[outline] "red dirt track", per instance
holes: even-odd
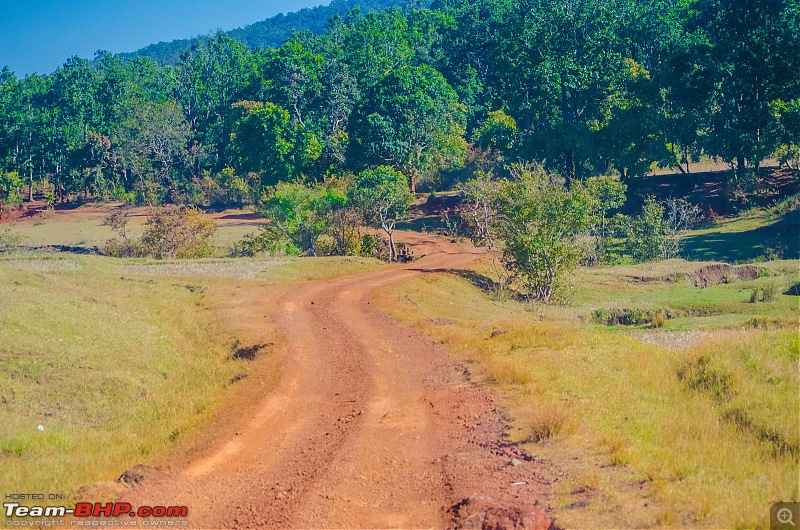
[[[412,245],[417,256],[427,256],[411,264],[329,280],[302,284],[282,300],[276,316],[285,347],[286,368],[278,388],[265,397],[246,427],[233,434],[207,456],[179,471],[155,476],[125,493],[122,500],[138,505],[188,505],[193,528],[549,528],[550,522],[538,508],[545,509],[550,485],[542,476],[545,463],[531,458],[503,440],[508,423],[497,395],[470,382],[467,370],[450,362],[439,346],[379,311],[370,301],[373,290],[434,270],[459,269],[478,257],[480,250],[467,250],[443,238],[404,232],[399,239]]]

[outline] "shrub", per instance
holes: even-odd
[[[2,218],[4,208],[8,206],[15,206],[21,204],[22,200],[17,191],[23,186],[23,182],[16,171],[12,172],[5,172],[0,169],[0,218]]]
[[[336,239],[332,236],[327,234],[322,234],[317,239],[315,244],[316,254],[319,256],[330,256],[338,254],[338,247]]]
[[[675,313],[668,309],[648,310],[636,308],[626,308],[620,309],[614,308],[608,309],[602,308],[598,308],[591,315],[592,320],[597,323],[612,326],[616,325],[633,326],[652,323],[656,327],[663,327],[666,323],[666,321],[676,317]]]
[[[580,254],[576,239],[589,228],[591,217],[591,199],[585,187],[575,180],[568,188],[564,182],[546,173],[543,168],[514,165],[511,171],[516,180],[504,182],[498,195],[497,208],[499,213],[498,232],[504,245],[502,262],[504,266],[518,277],[526,290],[536,299],[548,304],[563,288],[568,274],[577,267]]]
[[[359,250],[359,255],[366,257],[373,257],[377,251],[378,245],[378,238],[371,234],[364,234],[361,239],[361,242]]]
[[[664,311],[658,310],[653,314],[652,319],[653,326],[656,328],[663,328],[667,321],[667,316]]]
[[[359,211],[353,208],[347,207],[341,207],[333,210],[330,215],[328,234],[333,237],[336,243],[336,247],[335,254],[342,255],[359,255],[362,241],[361,227],[363,223],[363,217]]]
[[[247,234],[240,240],[232,245],[230,257],[253,257],[260,254],[279,255],[290,255],[295,256],[300,254],[301,250],[285,238],[282,233],[268,226],[262,228],[260,233],[256,234]]]
[[[759,300],[759,288],[755,287],[751,289],[750,298],[749,302],[752,303],[757,303]]]
[[[700,210],[682,199],[671,199],[662,203],[656,201],[655,196],[648,196],[645,201],[640,214],[628,220],[624,227],[627,238],[625,245],[626,249],[637,262],[643,262],[677,257],[681,247],[681,239],[684,233],[700,219]]]
[[[147,255],[140,241],[133,240],[122,238],[113,238],[106,241],[102,251],[107,256],[123,258],[136,257],[143,257]]]
[[[772,302],[777,301],[781,292],[781,287],[779,283],[775,280],[771,280],[761,287],[761,300],[764,302]]]
[[[211,218],[193,208],[174,208],[160,211],[151,216],[145,224],[146,228],[141,243],[144,253],[157,259],[192,258],[210,257],[214,252],[214,237],[216,230],[216,225]]]
[[[563,405],[557,404],[551,404],[540,407],[532,412],[528,418],[529,426],[528,442],[539,443],[554,438],[563,432],[568,428],[570,416],[569,409]]]
[[[126,208],[121,208],[105,218],[101,226],[109,226],[113,232],[117,233],[121,237],[126,240],[128,239],[128,231],[127,226],[130,220],[130,211]]]
[[[17,248],[21,242],[21,236],[15,231],[9,227],[0,233],[0,252],[8,252],[13,250]]]
[[[781,293],[781,284],[776,280],[771,280],[760,287],[752,287],[750,295],[750,303],[765,302],[772,302],[777,301]]]
[[[343,192],[333,187],[316,186],[307,186],[301,183],[289,183],[281,182],[270,190],[264,202],[264,215],[272,221],[268,232],[273,242],[282,239],[289,242],[304,253],[315,256],[319,254],[315,245],[319,237],[329,231],[332,219],[332,212],[345,206],[346,198]]]
[[[490,172],[477,171],[474,178],[459,186],[458,190],[462,200],[455,212],[461,222],[461,229],[475,244],[480,246],[485,245],[492,249],[497,238],[496,227],[498,217],[495,206],[500,188],[500,182],[494,178]]]

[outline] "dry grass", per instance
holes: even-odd
[[[116,479],[120,473],[138,463],[156,464],[169,454],[191,452],[196,436],[207,436],[203,428],[225,411],[223,405],[254,383],[249,375],[265,362],[276,369],[281,364],[270,359],[252,361],[236,359],[232,349],[240,338],[244,346],[274,342],[276,338],[265,316],[278,305],[274,302],[296,282],[364,270],[381,265],[372,260],[316,259],[294,260],[280,265],[267,260],[211,262],[175,262],[167,265],[92,256],[51,258],[21,257],[0,260],[0,427],[0,491],[72,493],[80,486]],[[148,276],[129,273],[127,267],[134,263],[158,269]],[[253,407],[266,388],[261,378],[253,395]],[[241,279],[256,268],[262,280]],[[235,408],[247,409],[249,401]]]
[[[516,419],[514,440],[530,443],[531,452],[548,456],[568,470],[576,484],[592,484],[591,493],[574,494],[574,486],[557,485],[557,519],[562,526],[598,527],[685,526],[738,527],[765,526],[772,502],[798,499],[798,459],[791,450],[775,448],[798,432],[798,344],[793,330],[721,330],[687,353],[650,345],[580,319],[580,307],[542,308],[527,312],[519,303],[493,301],[463,278],[443,275],[423,277],[382,291],[377,301],[392,313],[442,342],[456,358],[474,360],[510,399],[510,411]],[[731,286],[719,286],[708,292],[664,282],[631,281],[619,297],[672,302],[685,307],[697,303],[698,294],[707,308],[745,310],[750,306],[740,293],[724,291]],[[678,376],[688,356],[709,356],[713,369],[730,372],[727,402],[718,400],[712,391],[693,388]],[[603,280],[597,285],[583,285],[583,289],[605,294],[626,281],[616,273],[600,276],[592,270],[587,275]],[[792,300],[763,304],[764,312],[784,315]],[[449,319],[451,325],[432,325],[433,319]],[[576,304],[587,303],[579,295]]]

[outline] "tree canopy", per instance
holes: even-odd
[[[481,169],[481,159],[501,166],[524,161],[541,163],[547,171],[580,181],[615,172],[625,180],[646,174],[656,164],[686,172],[700,156],[718,157],[736,168],[734,179],[758,173],[763,160],[773,156],[792,169],[798,167],[798,109],[800,105],[800,10],[793,1],[684,0],[528,0],[437,0],[429,8],[393,7],[375,11],[357,9],[325,19],[325,31],[296,32],[276,48],[259,47],[224,33],[195,41],[166,62],[99,51],[92,60],[70,58],[51,75],[18,77],[6,68],[0,72],[0,171],[17,174],[26,188],[17,194],[31,200],[36,191],[63,201],[89,195],[148,203],[207,205],[228,201],[257,202],[263,187],[305,178],[310,183],[386,165],[404,174],[411,189],[437,186],[462,168]],[[236,193],[218,189],[236,183]]]

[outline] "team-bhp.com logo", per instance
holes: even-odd
[[[5,526],[31,526],[27,525],[14,524],[16,518],[59,518],[72,517],[70,524],[74,526],[86,526],[81,519],[102,517],[115,519],[127,517],[134,518],[147,518],[156,519],[156,521],[141,521],[141,526],[187,526],[188,522],[184,520],[178,521],[169,521],[174,524],[167,525],[163,519],[171,519],[184,518],[188,516],[188,506],[141,506],[135,509],[131,504],[122,502],[106,503],[77,503],[74,509],[63,506],[26,506],[13,502],[5,502],[3,506],[7,520]],[[131,521],[130,526],[136,526],[135,521]],[[67,524],[63,521],[59,526]]]

